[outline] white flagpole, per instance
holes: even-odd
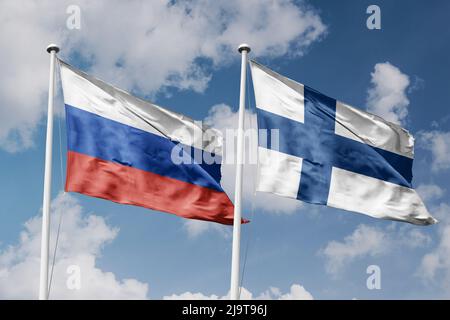
[[[231,284],[230,291],[230,300],[239,300],[239,292],[240,256],[240,241],[241,219],[242,184],[243,159],[244,153],[244,124],[246,76],[247,56],[251,49],[247,44],[241,44],[238,49],[241,54],[241,69],[240,90],[239,113],[238,127],[237,144],[236,171],[235,191],[233,231],[232,252]]]
[[[41,243],[40,277],[39,296],[39,300],[48,300],[48,275],[49,241],[50,215],[51,184],[52,174],[52,155],[53,133],[53,107],[54,97],[55,75],[55,71],[56,53],[59,52],[59,47],[54,44],[50,44],[47,48],[47,52],[50,53],[50,76],[49,81],[48,104],[47,126],[46,139],[45,166],[44,181],[43,204],[42,230]]]

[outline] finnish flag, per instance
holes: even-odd
[[[258,174],[257,191],[267,192],[315,204],[319,204],[364,214],[377,218],[404,221],[419,225],[429,225],[437,222],[429,213],[424,204],[412,186],[412,168],[414,152],[414,139],[408,131],[379,117],[352,107],[327,96],[313,89],[285,77],[251,60],[251,69],[256,101],[258,129],[267,133],[260,136],[258,144]]]

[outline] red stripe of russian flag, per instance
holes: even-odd
[[[224,224],[233,224],[233,204],[225,193],[149,172],[131,167],[103,160],[68,150],[67,161],[67,173],[65,190],[69,192],[76,192],[113,201],[118,203],[136,205],[151,209],[175,214],[182,217],[217,222]]]

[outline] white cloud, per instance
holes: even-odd
[[[207,295],[199,292],[195,293],[189,291],[179,294],[173,294],[169,296],[165,296],[164,295],[163,300],[228,300],[229,298],[229,294],[222,296],[214,295],[216,294]],[[252,299],[253,294],[246,289],[241,287],[241,292],[240,299],[244,300],[248,300]]]
[[[419,268],[417,274],[430,285],[434,285],[437,289],[442,289],[447,299],[450,295],[450,221],[449,217],[450,211],[450,205],[443,203],[432,211],[435,211],[434,215],[440,220],[440,224],[438,226],[438,237],[439,239],[435,248],[428,253],[423,257]]]
[[[302,286],[298,284],[292,284],[289,292],[283,294],[278,288],[272,287],[268,290],[262,293],[257,299],[268,300],[313,300],[313,296]]]
[[[365,256],[376,256],[381,254],[386,250],[387,246],[385,245],[386,239],[386,235],[381,230],[365,225],[359,225],[351,235],[346,236],[342,242],[334,241],[329,242],[323,250],[322,253],[328,260],[326,266],[327,272],[334,274],[338,273],[346,263],[358,257]]]
[[[33,146],[33,132],[45,113],[49,58],[44,48],[51,42],[59,43],[62,48],[60,56],[67,59],[76,56],[82,59],[89,72],[120,87],[138,92],[146,96],[152,95],[168,86],[199,91],[204,91],[210,79],[212,70],[238,59],[237,46],[242,41],[248,42],[252,47],[253,56],[277,57],[286,54],[301,55],[309,45],[323,36],[326,29],[317,13],[302,3],[287,0],[267,1],[251,0],[185,1],[174,2],[168,1],[78,1],[81,11],[81,30],[66,30],[67,8],[73,1],[51,1],[31,0],[26,2],[4,1],[0,13],[0,44],[5,50],[0,51],[0,60],[4,61],[0,78],[0,147],[13,152]]]
[[[50,298],[55,299],[143,299],[147,298],[148,288],[147,284],[134,279],[118,279],[113,273],[102,270],[97,266],[97,260],[100,256],[104,246],[112,241],[117,235],[118,229],[108,225],[104,218],[91,214],[87,216],[75,198],[67,194],[60,194],[52,203],[51,217],[53,222],[51,233],[52,246],[50,253],[54,251],[54,244],[59,216],[63,214],[62,224],[55,265]],[[41,215],[28,220],[25,224],[18,243],[7,248],[0,252],[0,299],[36,299],[38,293],[41,231]],[[66,284],[70,276],[67,272],[67,268],[72,265],[80,267],[81,283],[80,290],[69,290]]]
[[[2,63],[2,70],[0,78],[0,146],[9,151],[15,151],[32,146],[33,142],[33,130],[43,114],[45,95],[48,89],[48,78],[49,72],[48,55],[45,49],[49,42],[59,40],[58,29],[54,27],[53,19],[57,14],[58,6],[41,6],[39,1],[29,1],[25,3],[19,3],[15,1],[3,1],[0,13],[0,44],[3,49],[0,52],[0,59]]]
[[[445,189],[444,191],[440,186],[433,184],[420,184],[416,189],[416,190],[424,201],[435,200],[441,198],[444,193]]]
[[[253,300],[251,299],[260,300],[313,300],[313,296],[302,286],[298,284],[293,284],[290,288],[289,292],[283,294],[280,289],[275,287],[271,287],[267,290],[256,296],[255,296],[247,289],[242,287],[240,297],[243,300]],[[196,293],[186,292],[179,295],[175,294],[168,296],[164,296],[163,299],[168,300],[225,300],[229,299],[229,293],[224,296],[219,296],[214,294],[206,295],[202,293]]]
[[[427,246],[431,243],[431,238],[419,230],[406,226],[397,227],[395,223],[384,229],[368,226],[363,224],[358,226],[352,233],[344,238],[343,241],[330,241],[319,253],[326,258],[326,271],[331,275],[336,276],[343,271],[343,268],[354,260],[366,257],[378,257],[386,254],[397,248],[415,248]]]
[[[175,294],[168,296],[164,296],[163,299],[166,300],[218,300],[219,298],[218,296],[213,294],[209,296],[199,292],[197,293],[192,293],[188,291],[179,295]]]
[[[225,238],[229,238],[231,235],[231,227],[212,222],[199,220],[189,219],[184,219],[183,225],[187,233],[190,238],[195,238],[202,234],[212,231],[217,232]]]
[[[400,71],[399,69],[388,62],[375,64],[374,73],[371,73],[371,80],[372,86],[368,91],[367,106],[368,104],[368,111],[373,113],[389,121],[400,124],[406,117],[408,113],[408,109],[409,101],[406,94],[408,86],[410,85],[410,80],[408,76]]]
[[[419,142],[420,146],[432,153],[432,170],[437,171],[450,168],[450,132],[438,131],[423,131],[419,133]]]

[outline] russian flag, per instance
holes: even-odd
[[[92,77],[61,61],[60,66],[66,115],[68,147],[65,191],[76,192],[125,204],[137,205],[151,209],[175,214],[182,217],[216,222],[224,224],[233,224],[233,205],[220,185],[221,167],[222,137],[218,131],[210,128],[205,128],[201,124],[186,117],[137,98],[100,80]]]

